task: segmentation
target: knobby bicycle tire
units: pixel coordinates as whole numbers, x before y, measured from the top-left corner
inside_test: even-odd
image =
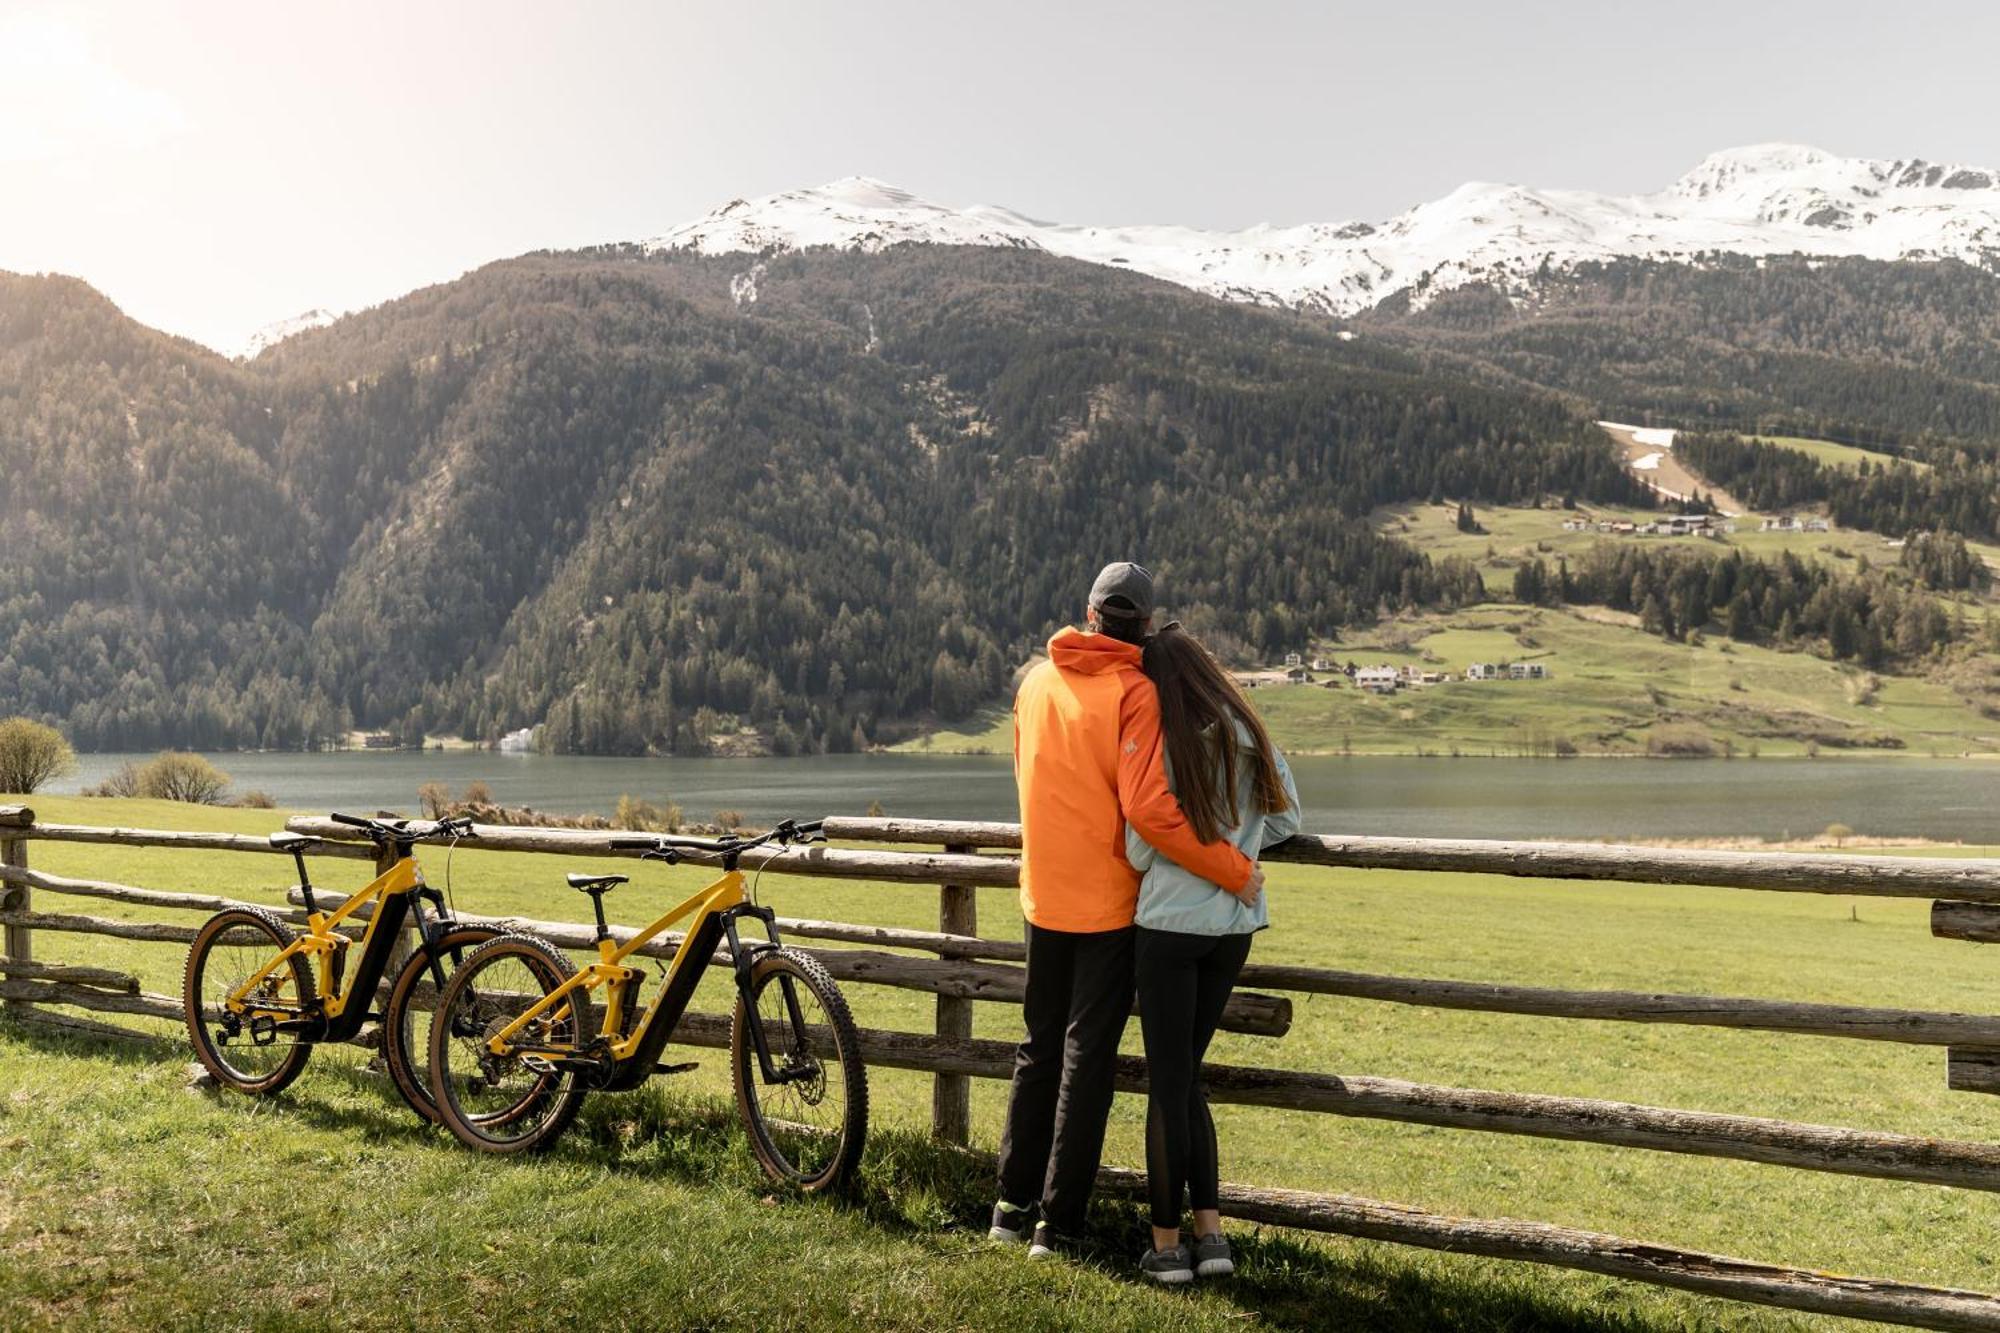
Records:
[[[272,912],[257,908],[233,908],[217,914],[204,923],[191,944],[184,972],[183,991],[184,1016],[197,1060],[220,1085],[250,1096],[272,1096],[289,1086],[303,1070],[311,1055],[312,1042],[293,1038],[270,1071],[254,1078],[229,1063],[203,1016],[201,992],[216,950],[230,930],[246,930],[269,941],[272,956],[282,951],[296,938],[295,933]],[[310,1008],[316,998],[316,988],[309,963],[303,954],[294,954],[287,962],[300,1009]],[[269,1049],[252,1043],[239,1049]]]

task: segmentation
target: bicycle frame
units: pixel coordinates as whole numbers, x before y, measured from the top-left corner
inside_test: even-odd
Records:
[[[534,1055],[556,1058],[585,1057],[594,1049],[608,1053],[618,1073],[606,1090],[628,1090],[648,1076],[726,934],[741,986],[747,981],[755,947],[776,947],[774,914],[751,904],[742,872],[733,869],[673,908],[621,945],[607,937],[598,939],[599,960],[577,971],[562,986],[544,995],[486,1041],[493,1056]],[[673,924],[691,916],[690,923],[666,970],[664,984],[629,1033],[623,1034],[626,996],[632,980],[643,975],[624,961]],[[568,1047],[529,1043],[515,1047],[514,1040],[541,1017],[555,1017],[567,996],[602,986],[608,991],[603,1020],[598,1034],[577,1033],[577,1045]],[[759,917],[771,938],[770,946],[743,947],[736,931],[736,921],[745,914]],[[753,1018],[750,1029],[765,1080],[783,1082],[788,1074],[773,1065],[761,1025]],[[787,986],[785,994],[795,1025],[800,1025],[796,998]]]
[[[420,934],[429,932],[413,896],[426,887],[412,848],[400,845],[395,863],[329,913],[309,907],[307,929],[227,995],[224,1005],[231,1013],[252,1022],[259,1018],[272,1018],[278,1030],[299,1030],[325,1024],[316,1040],[339,1041],[355,1035],[366,1020],[373,997],[407,918],[415,912]],[[297,1007],[257,1003],[254,993],[266,980],[300,954],[319,961],[318,1012],[309,1015]],[[363,931],[359,962],[342,987],[343,958],[352,941],[335,928],[372,902],[376,906]]]

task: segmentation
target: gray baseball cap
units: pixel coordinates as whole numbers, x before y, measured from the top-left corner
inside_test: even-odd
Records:
[[[1088,605],[1101,613],[1123,619],[1145,620],[1150,618],[1155,610],[1153,575],[1144,567],[1132,562],[1114,562],[1104,567],[1095,580],[1090,591]]]

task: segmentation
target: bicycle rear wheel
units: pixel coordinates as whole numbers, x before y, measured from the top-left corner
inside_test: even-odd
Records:
[[[446,980],[473,950],[498,936],[499,932],[484,926],[454,926],[412,952],[392,985],[381,1026],[383,1058],[395,1088],[411,1108],[431,1124],[440,1120],[430,1089],[428,1071],[430,1028],[442,990],[432,977],[433,959]]]
[[[588,993],[579,988],[532,1021],[517,1037],[521,1051],[495,1055],[488,1042],[543,997],[558,990],[575,971],[565,956],[547,941],[524,935],[502,935],[474,951],[448,980],[432,1019],[429,1049],[430,1091],[442,1123],[463,1143],[480,1151],[503,1154],[541,1149],[553,1143],[574,1118],[586,1091],[573,1071],[558,1068],[553,1061],[576,1049],[592,1030]]]
[[[762,951],[753,965],[746,990],[739,997],[732,1024],[731,1053],[736,1097],[754,1153],[768,1175],[778,1182],[810,1193],[838,1189],[850,1177],[863,1152],[868,1114],[866,1071],[859,1051],[859,1035],[839,986],[815,959],[789,949]],[[767,1078],[757,1051],[754,1028],[761,1029],[775,1077]]]
[[[270,1096],[290,1085],[306,1065],[313,1047],[300,1030],[277,1031],[277,1021],[305,1021],[316,1008],[316,988],[307,959],[298,953],[276,967],[243,997],[250,1011],[240,1015],[229,1010],[227,1000],[294,940],[295,934],[272,913],[259,909],[230,909],[204,923],[190,947],[184,975],[183,1011],[197,1059],[219,1084],[247,1095]]]

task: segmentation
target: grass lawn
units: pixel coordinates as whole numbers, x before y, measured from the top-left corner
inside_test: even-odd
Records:
[[[1858,469],[1861,462],[1866,461],[1874,467],[1891,466],[1903,460],[1893,455],[1863,448],[1814,438],[1783,436],[1746,436],[1752,443],[1770,444],[1806,454],[1825,465],[1852,471]],[[1910,466],[1920,471],[1928,471],[1930,464],[1909,459]]]
[[[922,1145],[930,1082],[916,1073],[871,1070],[875,1136],[859,1205],[769,1201],[725,1109],[726,1075],[715,1052],[691,1051],[701,1070],[634,1095],[593,1098],[586,1125],[545,1161],[475,1159],[415,1121],[353,1050],[324,1050],[290,1092],[266,1105],[185,1090],[185,1051],[125,1052],[15,1032],[0,1038],[0,1324],[397,1326],[450,1320],[535,1326],[623,1307],[639,1325],[983,1327],[1225,1327],[1254,1311],[1275,1327],[1793,1327],[1824,1323],[1588,1277],[1337,1239],[1264,1237],[1236,1287],[1178,1295],[1141,1289],[1127,1275],[1141,1232],[1131,1209],[1103,1208],[1092,1264],[1030,1271],[979,1241],[987,1191],[980,1169]],[[1931,939],[1925,905],[1764,893],[1272,867],[1273,929],[1257,941],[1256,959],[1473,980],[1671,990],[1980,1010],[1991,970],[1975,946]],[[1848,1179],[1731,1162],[1234,1106],[1217,1108],[1227,1179],[1381,1197],[1461,1214],[1531,1218],[1777,1262],[1987,1289],[2000,1287],[1988,1238],[2000,1223],[2000,1199],[1974,1192]],[[1941,1050],[1693,1028],[1539,1020],[1297,996],[1293,1030],[1282,1039],[1222,1034],[1213,1059],[1587,1096],[1977,1139],[2000,1137],[2000,1103],[1946,1090]],[[30,864],[45,871],[277,902],[291,869],[282,858],[31,843]],[[461,909],[575,920],[583,901],[560,884],[560,858],[459,851],[451,872]],[[767,877],[761,895],[785,914],[934,927],[935,890]],[[278,816],[139,802],[36,798],[47,821],[265,832]],[[38,957],[133,969],[149,989],[178,993],[179,947],[41,933]],[[608,901],[615,920],[637,924],[699,883],[700,870],[645,867]],[[847,987],[863,1025],[929,1030],[931,997],[876,987]],[[1118,1099],[1105,1159],[1143,1163],[1143,1101]],[[1004,1086],[974,1081],[975,1142],[997,1142]],[[980,892],[982,933],[1018,932],[1012,891]],[[43,894],[43,908],[159,918],[187,916]],[[979,1005],[978,1035],[1017,1038],[1018,1013]],[[360,883],[361,863],[320,862],[327,883]],[[727,982],[711,976],[697,1008],[721,1009]],[[425,854],[432,881],[444,881],[443,855]]]

